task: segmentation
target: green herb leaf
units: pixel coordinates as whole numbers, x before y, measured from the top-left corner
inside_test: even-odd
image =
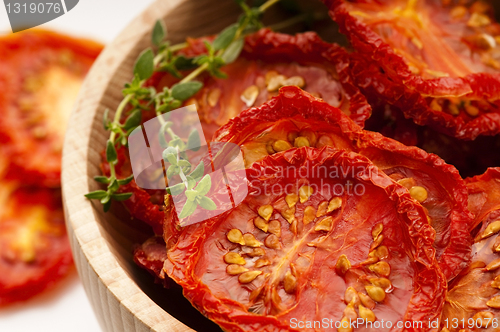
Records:
[[[139,110],[135,110],[128,116],[123,127],[126,131],[127,130],[138,127],[141,123],[142,116],[142,112]]]
[[[197,181],[190,176],[188,176],[190,175],[186,176],[187,182],[188,184],[187,189],[190,190],[194,188],[197,182]]]
[[[187,100],[195,94],[201,89],[203,85],[201,82],[197,81],[188,81],[190,82],[179,83],[175,84],[172,88],[171,90],[172,94],[172,97],[178,100],[183,101]]]
[[[192,166],[190,162],[186,160],[179,160],[178,162],[178,166],[182,168],[183,172],[186,174],[190,172]]]
[[[169,142],[169,146],[172,147],[177,147],[180,151],[184,150],[184,142],[180,138],[176,136],[176,137]]]
[[[117,181],[119,185],[125,185],[129,183],[134,179],[134,175],[133,174],[128,177],[123,179],[118,179]]]
[[[203,161],[200,161],[200,162],[193,172],[188,175],[197,181],[202,178],[202,177],[204,174],[204,165]]]
[[[108,212],[111,206],[111,200],[107,201],[107,202],[103,204],[103,210],[104,212]]]
[[[207,210],[215,210],[217,207],[215,203],[209,198],[205,196],[201,196],[197,198],[199,199],[199,202],[198,202],[201,207]]]
[[[154,71],[154,55],[151,49],[147,49],[141,53],[135,64],[134,69],[134,75],[138,76],[140,80],[145,80],[151,77]]]
[[[117,153],[114,145],[112,141],[110,140],[107,141],[106,154],[106,159],[108,163],[115,163],[117,160]]]
[[[199,192],[197,190],[189,189],[191,190],[186,190],[185,194],[188,200],[189,201],[193,201],[199,196]]]
[[[84,196],[89,199],[101,199],[107,196],[108,195],[107,191],[102,190],[98,190],[85,194]]]
[[[197,151],[200,149],[201,145],[200,136],[197,130],[195,129],[193,129],[189,135],[187,144],[186,149],[187,150]]]
[[[188,58],[182,55],[180,55],[176,57],[173,63],[177,70],[188,70],[192,69],[196,67],[196,65],[193,58]]]
[[[183,103],[179,100],[174,100],[170,102],[170,110],[176,109],[180,107],[182,104]]]
[[[167,172],[167,179],[169,179],[169,180],[174,176],[179,174],[180,173],[180,169],[179,167],[175,165],[172,165],[168,167]]]
[[[111,194],[110,196],[108,192],[107,195],[100,200],[101,204],[105,204],[109,202],[110,202],[111,198]]]
[[[168,194],[175,196],[180,194],[184,191],[185,187],[184,183],[180,183],[173,186],[167,187],[166,189]]]
[[[192,214],[196,210],[197,204],[196,202],[192,201],[186,201],[181,212],[178,217],[180,218],[178,219],[182,219]]]
[[[110,109],[106,108],[103,115],[103,125],[106,130],[110,129],[109,128],[110,122],[108,118],[109,110]]]
[[[164,24],[161,20],[157,20],[153,29],[152,34],[152,42],[155,46],[159,46],[162,42],[166,35],[166,28]]]
[[[111,196],[114,200],[119,201],[124,201],[128,199],[132,196],[133,193],[129,192],[130,193],[126,193],[114,194]]]
[[[214,51],[216,51],[227,48],[228,47],[235,37],[238,29],[238,24],[233,24],[228,27],[221,32],[215,39],[212,44]]]
[[[177,149],[173,147],[169,147],[163,151],[163,159],[168,161],[171,165],[177,166]]]
[[[191,163],[187,160],[179,160],[178,165],[181,167],[191,167]]]
[[[114,193],[115,192],[118,190],[120,185],[119,184],[115,177],[114,179],[112,179],[110,184],[108,186],[108,192]]]
[[[211,187],[211,178],[209,174],[206,174],[200,181],[196,187],[196,192],[197,190],[200,196],[205,196],[209,191]]]
[[[95,175],[94,180],[97,182],[105,184],[107,184],[111,181],[105,176],[96,176]]]
[[[227,48],[221,56],[222,59],[224,60],[225,64],[229,64],[235,61],[239,56],[243,48],[244,44],[244,40],[240,38],[232,42]]]

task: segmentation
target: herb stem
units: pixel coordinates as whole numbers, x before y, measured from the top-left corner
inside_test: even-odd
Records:
[[[268,26],[269,29],[274,30],[280,30],[287,27],[291,26],[297,23],[302,22],[310,18],[310,14],[308,13],[304,13],[299,15],[292,17],[288,19],[272,25]]]
[[[205,63],[192,72],[187,76],[182,79],[179,83],[180,84],[188,82],[192,80],[208,68],[209,64],[207,63]]]
[[[180,43],[172,46],[169,48],[171,52],[175,52],[183,49],[189,46],[190,45],[186,42],[182,43]]]
[[[116,123],[120,123],[121,116],[127,105],[130,101],[132,99],[133,95],[129,94],[121,101],[119,105],[115,114],[113,122]],[[111,176],[112,178],[116,178],[116,174],[115,165],[114,163],[109,163]],[[116,135],[116,131],[112,131],[110,135],[109,141],[110,140],[114,145]]]
[[[281,0],[269,0],[263,4],[258,8],[261,13],[267,10],[267,9],[275,4]]]

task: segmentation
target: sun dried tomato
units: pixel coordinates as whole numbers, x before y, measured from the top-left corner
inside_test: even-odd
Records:
[[[473,258],[470,266],[466,269],[450,284],[443,312],[442,322],[451,331],[458,331],[462,329],[468,329],[472,331],[497,331],[500,317],[500,278],[497,273],[500,266],[500,219],[500,168],[490,168],[482,175],[467,179],[467,185],[470,197],[469,206],[475,217],[474,223],[469,226],[475,235],[473,250]],[[451,326],[452,322],[459,322],[455,326]]]
[[[131,182],[125,185],[121,185],[119,191],[121,193],[132,192],[133,194],[130,198],[122,202],[125,207],[131,216],[146,223],[151,226],[155,234],[159,235],[163,234],[163,224],[164,214],[163,210],[165,190],[152,190],[140,188],[133,179]],[[121,179],[129,177],[132,173],[129,154],[126,147],[121,146],[117,151],[118,160],[115,169],[117,178]],[[108,163],[104,162],[100,164],[103,174],[109,176],[110,172]],[[103,150],[102,155],[102,160],[105,160],[105,154]]]
[[[408,147],[394,140],[384,137],[378,133],[365,131],[355,124],[339,110],[295,87],[285,87],[280,90],[280,95],[260,107],[245,111],[221,128],[214,137],[216,141],[232,142],[241,146],[246,167],[268,155],[295,147],[308,146],[319,148],[326,146],[332,146],[340,150],[354,151],[367,157],[378,167],[393,179],[408,188],[409,192],[425,207],[431,224],[437,232],[435,246],[441,268],[449,280],[465,267],[470,257],[471,241],[467,228],[473,218],[467,208],[468,195],[464,182],[455,168],[436,156],[415,147]]]
[[[214,132],[232,118],[248,107],[260,105],[276,94],[280,87],[287,84],[298,85],[333,105],[338,106],[356,122],[362,125],[372,112],[365,98],[351,82],[348,69],[348,55],[339,45],[325,43],[313,31],[294,36],[277,33],[267,29],[263,29],[246,38],[244,49],[241,55],[234,63],[224,66],[223,71],[228,75],[227,79],[214,78],[208,75],[201,76],[204,86],[193,98],[185,102],[185,105],[196,103],[206,140],[211,141]],[[159,235],[157,226],[163,223],[163,213],[160,209],[162,199],[152,199],[160,203],[150,203],[150,191],[141,189],[133,181],[122,191],[131,191],[135,194],[125,204],[133,216],[155,227],[155,232]],[[179,52],[185,56],[193,57],[207,52],[203,41],[211,41],[210,36],[197,39],[188,39],[188,47]],[[160,89],[164,86],[172,86],[177,80],[168,73],[156,73],[148,84]],[[119,174],[124,178],[132,173],[128,165],[128,168]],[[162,196],[156,191],[152,191],[155,195]]]
[[[135,263],[146,270],[155,277],[155,282],[160,283],[168,289],[171,285],[171,279],[165,276],[163,269],[164,262],[167,258],[166,244],[161,236],[156,236],[147,240],[142,244],[135,247],[133,255]]]
[[[365,123],[365,129],[367,130],[379,132],[385,136],[392,138],[406,145],[412,145],[417,146],[429,153],[434,153],[441,157],[445,162],[454,166],[460,173],[463,178],[474,176],[482,174],[490,167],[495,167],[500,166],[500,154],[490,152],[500,150],[500,136],[480,136],[472,141],[464,141],[435,131],[427,126],[418,126],[410,119],[405,119],[402,113],[393,107],[387,107],[381,110],[374,110],[372,117]]]
[[[60,187],[61,153],[64,135],[69,116],[83,80],[90,67],[102,49],[102,45],[86,40],[72,38],[52,32],[34,30],[0,37],[0,107],[2,118],[0,125],[0,140],[2,153],[8,156],[9,164],[6,176],[11,179],[22,180],[24,184]]]
[[[206,74],[200,78],[204,85],[201,91],[184,104],[195,104],[203,124],[207,141],[211,140],[213,133],[221,126],[245,109],[255,106],[259,106],[278,93],[280,87],[286,85],[294,85],[302,87],[307,91],[323,99],[330,104],[340,108],[361,126],[371,113],[371,109],[365,98],[354,85],[351,80],[348,63],[349,59],[344,49],[337,45],[326,43],[314,32],[301,33],[294,36],[274,32],[268,29],[263,29],[246,38],[244,48],[239,58],[234,62],[223,67],[223,71],[228,75],[227,79],[214,78]],[[203,42],[208,39],[204,37],[199,39],[188,39],[189,46],[179,53],[192,57],[207,52]],[[171,74],[159,73],[150,82],[158,87],[169,86],[175,82]]]
[[[500,33],[500,25],[495,22],[490,5],[482,1],[419,1],[411,0],[377,1],[325,0],[332,16],[358,53],[353,55],[350,62],[354,81],[364,87],[372,85],[378,96],[400,108],[408,118],[412,118],[418,125],[428,125],[446,134],[464,139],[473,139],[480,135],[494,135],[500,132],[500,75],[500,46],[496,45]]]
[[[72,269],[72,257],[69,243],[66,233],[60,190],[22,187],[17,184],[3,181],[0,188],[2,198],[0,216],[0,306],[12,302],[25,300],[52,286]]]
[[[437,264],[432,246],[435,232],[428,223],[424,209],[413,199],[404,187],[394,182],[364,157],[354,153],[331,148],[317,149],[305,147],[275,154],[253,164],[247,171],[249,193],[244,202],[234,209],[202,223],[190,225],[184,229],[177,244],[169,250],[165,270],[183,289],[185,295],[196,308],[227,331],[313,331],[312,327],[305,328],[305,322],[327,318],[335,328],[334,323],[362,318],[371,322],[421,321],[426,323],[439,318],[446,288],[446,280]],[[322,176],[323,169],[339,171],[336,176]]]

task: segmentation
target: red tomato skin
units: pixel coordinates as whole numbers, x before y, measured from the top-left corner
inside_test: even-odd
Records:
[[[445,232],[438,234],[436,247],[441,268],[449,280],[458,274],[467,264],[470,259],[472,240],[467,231],[472,220],[472,216],[467,206],[468,195],[465,183],[456,169],[451,165],[446,164],[441,158],[416,147],[408,147],[392,139],[385,137],[380,134],[363,130],[337,109],[313,97],[296,87],[283,87],[280,91],[280,95],[260,107],[247,110],[217,131],[214,137],[214,141],[229,142],[241,145],[255,137],[279,121],[285,119],[295,119],[299,122],[324,133],[334,133],[337,141],[333,144],[339,149],[353,151],[367,157],[389,175],[396,171],[401,170],[410,176],[415,175],[427,186],[432,187],[436,183],[440,184],[435,188],[439,194],[439,199],[448,202],[449,214],[443,217],[437,207],[435,214],[431,213],[430,218],[440,217],[439,223],[444,223]]]
[[[346,35],[356,51],[352,54],[350,63],[353,82],[365,92],[380,98],[386,102],[399,108],[404,114],[406,118],[411,118],[416,124],[430,127],[438,131],[463,140],[473,140],[480,135],[492,136],[500,133],[500,115],[497,110],[500,96],[500,75],[492,69],[487,72],[473,72],[464,76],[452,77],[425,78],[418,74],[413,74],[404,58],[367,24],[353,15],[348,9],[346,0],[325,0],[324,2],[330,10],[330,15],[339,25],[340,31]],[[487,108],[479,107],[479,115],[471,117],[462,111],[456,116],[444,111],[437,111],[431,107],[429,98],[447,98],[449,97],[461,98],[466,101],[474,101],[478,99],[492,100],[493,106]],[[380,2],[368,1],[348,1],[355,4],[366,3],[376,6],[389,3],[385,1]],[[493,23],[491,29],[497,29],[498,24]],[[436,5],[436,12],[440,4]]]

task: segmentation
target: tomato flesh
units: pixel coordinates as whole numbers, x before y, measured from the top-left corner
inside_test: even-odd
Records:
[[[500,168],[490,168],[482,175],[467,180],[470,197],[469,206],[475,217],[475,222],[470,226],[475,238],[473,248],[473,258],[471,264],[450,284],[443,312],[443,324],[448,324],[449,331],[458,331],[462,329],[468,329],[472,331],[498,331],[498,320],[500,316],[500,291],[498,281],[498,269],[500,265],[500,239],[498,235],[500,224],[498,220],[500,208],[498,197],[500,193]]]
[[[53,285],[70,271],[72,267],[72,257],[69,243],[66,233],[60,191],[51,189],[24,188],[14,183],[2,182],[2,208],[0,215],[0,306],[12,302],[25,300]]]
[[[409,147],[376,133],[364,131],[353,123],[338,110],[314,98],[295,87],[283,87],[278,97],[260,108],[246,111],[223,127],[216,134],[216,140],[231,142],[241,146],[246,166],[250,167],[253,163],[275,152],[274,148],[279,148],[278,143],[289,149],[301,141],[297,137],[307,138],[308,144],[312,147],[321,148],[328,145],[340,150],[354,151],[365,156],[394,180],[404,185],[409,190],[417,191],[423,189],[426,196],[420,203],[425,207],[431,224],[437,232],[435,246],[442,270],[450,280],[465,267],[470,257],[471,241],[468,228],[473,219],[467,208],[467,189],[457,170],[439,158],[415,147]]]
[[[26,184],[39,186],[60,187],[60,176],[62,144],[67,122],[85,75],[103,47],[98,44],[84,40],[79,40],[46,31],[30,31],[2,37],[0,41],[0,57],[2,61],[0,65],[0,87],[3,92],[0,98],[0,107],[3,119],[0,128],[0,141],[2,145],[2,153],[9,156],[10,161],[6,177],[15,180],[21,180]]]
[[[500,33],[500,25],[494,21],[491,6],[484,1],[417,1],[413,0],[383,1],[360,1],[334,0],[325,2],[330,8],[330,14],[339,24],[341,31],[347,35],[356,50],[351,56],[349,62],[353,79],[366,95],[380,99],[399,108],[406,118],[411,118],[416,124],[429,126],[438,131],[461,139],[472,140],[481,135],[497,135],[500,131],[499,101],[500,97],[499,63],[500,49],[497,40]]]
[[[278,153],[252,165],[247,174],[250,186],[249,194],[242,204],[225,214],[202,223],[189,226],[184,229],[177,244],[169,250],[164,271],[184,288],[184,295],[204,314],[228,331],[243,331],[264,330],[271,331],[296,330],[290,327],[292,319],[317,320],[327,317],[335,321],[368,313],[378,320],[395,321],[435,319],[439,314],[445,290],[445,279],[438,268],[432,247],[434,232],[427,222],[424,210],[414,202],[404,187],[399,186],[362,156],[329,148],[321,149],[301,148]],[[314,177],[321,168],[354,167],[357,172],[336,178]],[[259,227],[255,219],[263,216],[260,209],[264,206],[272,206],[267,229]],[[348,194],[349,188],[365,188],[364,195]],[[286,198],[292,193],[299,197],[292,208]],[[287,191],[273,193],[269,189],[279,186]],[[304,187],[315,188],[303,198]],[[244,235],[242,244],[233,235],[239,233]],[[385,291],[380,287],[370,287],[385,281]],[[333,188],[344,188],[344,193],[335,192]],[[347,290],[358,295],[351,299]],[[286,211],[290,209],[294,210],[293,217]],[[424,288],[429,292],[425,295],[420,291]],[[429,301],[430,292],[434,299]]]

